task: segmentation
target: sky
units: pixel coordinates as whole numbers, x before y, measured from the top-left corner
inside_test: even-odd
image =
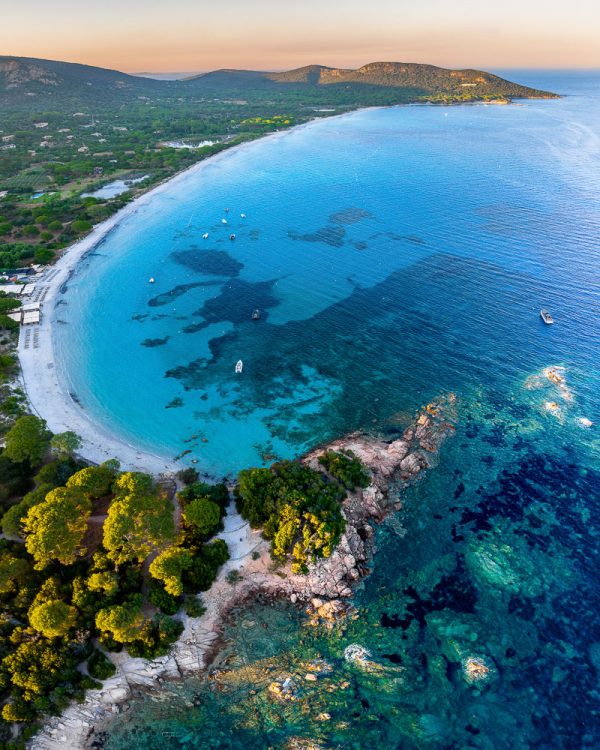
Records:
[[[75,0],[3,0],[0,24],[0,54],[56,59],[118,69],[127,72],[207,71],[224,67],[281,70],[309,64],[322,64],[337,67],[356,67],[376,60],[429,63],[449,67],[501,68],[548,67],[600,68],[600,0],[434,0],[273,0]]]

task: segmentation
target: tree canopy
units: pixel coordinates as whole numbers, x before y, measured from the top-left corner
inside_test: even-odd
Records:
[[[23,524],[26,535],[26,549],[34,557],[36,569],[41,570],[54,559],[64,565],[69,565],[86,552],[82,545],[87,528],[87,523],[91,510],[91,503],[88,497],[73,488],[61,487],[48,492],[44,501],[32,507],[28,512]]]
[[[47,638],[57,637],[66,635],[76,624],[77,616],[77,610],[73,607],[60,600],[51,600],[32,607],[29,613],[29,620],[32,627]]]
[[[71,431],[68,431],[53,435],[50,441],[50,446],[52,453],[60,458],[64,458],[72,456],[81,445],[81,438],[75,433]]]
[[[92,466],[86,467],[78,471],[69,478],[66,483],[67,487],[74,488],[94,499],[98,499],[108,494],[116,477],[116,472],[112,462],[104,463],[99,466]]]
[[[46,429],[46,422],[32,415],[19,417],[6,436],[5,453],[10,460],[18,463],[27,461],[34,466],[39,464],[46,454],[50,443],[51,433]]]
[[[113,606],[100,610],[96,616],[96,625],[100,631],[110,633],[115,640],[120,643],[129,643],[135,641],[140,635],[140,631],[145,621],[144,615],[141,610],[142,599],[141,595],[135,595],[122,604]]]
[[[149,570],[150,574],[156,579],[162,581],[166,592],[174,596],[180,596],[183,592],[184,588],[182,580],[183,572],[192,567],[192,555],[189,550],[181,547],[169,547],[157,556],[150,565]]]
[[[221,509],[217,504],[205,498],[200,497],[189,503],[183,510],[183,518],[185,523],[194,527],[199,536],[207,538],[213,535],[219,527],[221,522]]]
[[[118,477],[114,485],[116,497],[111,504],[103,530],[103,543],[110,559],[119,565],[131,561],[143,562],[151,551],[164,548],[174,539],[175,531],[172,504],[164,492],[160,491],[153,483],[151,477],[135,472],[126,472]]]
[[[295,573],[305,571],[308,562],[318,557],[329,557],[345,528],[345,520],[340,507],[346,493],[337,481],[329,481],[321,472],[313,470],[297,461],[284,461],[275,464],[269,469],[251,469],[240,472],[235,494],[241,515],[248,520],[253,527],[263,526],[263,534],[272,541],[272,553],[280,558],[291,553],[293,562],[292,568]]]

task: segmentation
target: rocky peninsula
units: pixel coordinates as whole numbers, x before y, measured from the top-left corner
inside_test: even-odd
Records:
[[[314,450],[301,460],[313,469],[322,470],[317,458],[327,450],[351,451],[370,472],[372,482],[365,488],[357,488],[349,493],[342,505],[347,527],[332,555],[311,564],[307,574],[292,574],[290,565],[275,566],[270,555],[269,544],[241,518],[232,504],[225,521],[225,527],[219,536],[227,542],[231,556],[209,591],[201,595],[206,611],[201,618],[182,617],[184,631],[169,655],[150,661],[128,656],[125,652],[110,655],[118,669],[115,676],[105,681],[102,689],[88,692],[85,703],[69,707],[61,717],[51,719],[29,745],[32,750],[54,750],[60,748],[88,748],[101,746],[103,728],[113,716],[127,709],[127,701],[137,691],[150,691],[159,687],[163,681],[200,673],[208,668],[218,649],[223,623],[234,607],[258,598],[273,599],[284,597],[304,608],[314,624],[330,625],[351,611],[350,601],[356,583],[368,574],[376,543],[374,526],[401,507],[402,490],[431,466],[444,439],[453,432],[456,419],[456,398],[451,394],[427,405],[398,439],[389,442],[360,433],[355,433]]]

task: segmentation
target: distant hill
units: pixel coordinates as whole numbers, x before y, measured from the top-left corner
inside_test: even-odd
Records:
[[[89,100],[118,97],[123,98],[157,92],[166,82],[133,76],[118,71],[80,64],[31,58],[0,56],[0,99],[11,103],[26,97],[33,99],[52,99],[56,97]]]
[[[312,65],[284,72],[267,72],[236,70],[220,70],[191,77],[188,82],[207,89],[244,87],[280,89],[286,87],[313,87],[317,86],[354,87],[375,87],[419,91],[422,95],[463,92],[467,89],[472,89],[471,93],[482,96],[531,97],[555,97],[552,93],[536,90],[511,82],[489,73],[477,70],[452,70],[424,64],[389,62],[374,62],[357,69],[341,69],[318,65]]]
[[[385,62],[371,63],[355,70],[313,65],[283,72],[273,72],[223,69],[190,77],[184,80],[162,80],[126,74],[118,71],[79,64],[31,58],[0,56],[0,103],[10,106],[25,105],[32,109],[44,104],[96,104],[129,101],[137,97],[160,99],[175,96],[187,98],[209,93],[213,95],[233,93],[258,98],[267,96],[302,98],[310,105],[326,101],[357,105],[364,103],[390,104],[438,97],[465,100],[486,98],[539,97],[555,97],[550,93],[528,88],[483,71],[473,70],[452,70],[424,64]]]

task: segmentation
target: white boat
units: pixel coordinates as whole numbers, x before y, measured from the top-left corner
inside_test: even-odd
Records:
[[[237,374],[242,373],[243,369],[243,362],[240,358],[240,360],[238,360],[235,366],[235,373]]]
[[[208,233],[204,233],[202,236],[203,239],[208,239],[209,235]]]
[[[149,282],[151,284],[155,283],[155,281],[154,277],[150,277]]]
[[[242,219],[245,219],[246,218],[246,214],[245,213],[241,213],[241,215],[240,215]]]
[[[226,225],[228,223],[226,219],[224,217],[222,220],[222,224]]]
[[[541,311],[540,309],[540,316],[544,322],[545,324],[549,325],[554,323],[554,320],[551,315],[546,309],[542,309]]]
[[[232,241],[236,239],[236,235],[232,233],[230,236],[230,240],[232,240]]]

